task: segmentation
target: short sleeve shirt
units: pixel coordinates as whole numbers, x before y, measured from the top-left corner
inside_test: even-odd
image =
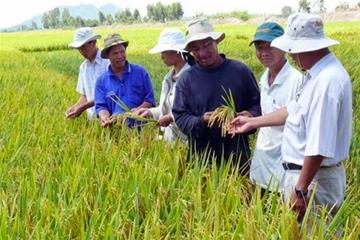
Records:
[[[98,49],[94,63],[85,58],[84,62],[80,66],[77,86],[76,91],[82,95],[84,95],[88,101],[94,100],[95,88],[96,79],[103,73],[104,73],[109,65],[109,60],[101,58],[99,49]],[[87,113],[89,120],[95,116],[95,107],[87,108]]]
[[[283,132],[283,126],[276,126],[272,127],[268,127],[260,128],[257,138],[256,146],[251,164],[250,175],[251,180],[263,188],[269,187],[271,191],[281,190],[281,180],[284,173],[284,170],[282,166],[281,149],[282,136]],[[267,69],[262,76],[260,80],[261,96],[261,109],[263,115],[270,113],[288,105],[295,96],[297,87],[302,78],[302,74],[293,67],[287,62],[286,62],[274,80],[273,84],[270,87],[268,83],[269,75],[269,70]]]
[[[288,114],[285,126],[282,147],[283,161],[303,165],[304,156],[313,156],[320,155],[325,157],[320,166],[332,166],[346,159],[348,156],[350,145],[352,129],[352,93],[350,77],[342,65],[334,55],[330,53],[317,62],[308,72],[308,77],[298,88],[296,98],[287,106]]]

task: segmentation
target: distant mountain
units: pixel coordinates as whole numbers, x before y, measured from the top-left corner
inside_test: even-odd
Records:
[[[69,9],[70,15],[74,17],[80,16],[84,19],[98,19],[98,15],[99,11],[103,12],[105,16],[110,14],[114,16],[117,12],[121,10],[119,7],[113,4],[107,4],[102,6],[98,8],[95,5],[91,4],[79,4],[81,5],[71,6],[60,6],[58,7],[61,13],[62,13],[65,8]],[[41,22],[41,19],[43,14],[42,14],[32,17],[32,18],[12,27],[7,28],[3,29],[0,29],[0,31],[15,31],[21,29],[21,26],[25,26],[29,29],[32,25],[34,21],[38,28],[42,28],[43,26]]]

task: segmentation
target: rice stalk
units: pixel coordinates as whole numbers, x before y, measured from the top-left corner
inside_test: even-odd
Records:
[[[230,124],[236,115],[236,105],[232,94],[230,88],[227,92],[223,86],[224,93],[225,91],[225,96],[222,96],[224,103],[223,105],[215,109],[211,115],[209,119],[208,124],[209,127],[214,127],[216,123],[218,125],[217,126],[221,128],[221,137],[225,137],[227,133],[227,131],[230,127]]]

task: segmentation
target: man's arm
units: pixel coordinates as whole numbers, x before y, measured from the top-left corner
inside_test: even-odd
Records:
[[[104,110],[100,110],[98,114],[99,115],[100,121],[101,126],[105,128],[105,127],[109,126],[112,122],[110,118],[110,114],[108,110],[102,109]]]
[[[315,156],[305,156],[304,159],[304,163],[301,171],[300,176],[292,194],[291,195],[291,203],[293,206],[294,210],[298,212],[299,214],[299,219],[302,219],[306,211],[307,205],[308,200],[306,194],[309,186],[320,167],[321,163],[324,158],[323,156],[317,155]],[[300,192],[305,193],[299,196],[295,193],[295,189]]]
[[[153,103],[148,102],[144,101],[142,104],[135,108],[130,109],[132,110],[130,111],[135,112],[138,110],[142,108],[151,108],[153,105]]]
[[[69,118],[75,118],[81,115],[82,113],[82,112],[91,107],[94,106],[94,100],[88,101],[85,95],[81,95],[78,101],[65,112],[65,116]]]
[[[288,108],[284,107],[283,108],[268,114],[257,117],[249,117],[240,115],[235,118],[231,123],[231,128],[228,133],[235,135],[241,133],[245,133],[257,128],[263,127],[284,125],[288,114],[287,109]]]

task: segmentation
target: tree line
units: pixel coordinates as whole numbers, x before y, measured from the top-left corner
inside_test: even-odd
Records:
[[[159,22],[165,22],[175,20],[180,20],[183,16],[184,12],[182,6],[180,2],[176,2],[166,5],[159,2],[147,5],[147,15],[142,18],[138,9],[135,9],[132,13],[128,7],[119,11],[114,15],[109,14],[107,15],[100,11],[98,13],[98,19],[84,19],[79,16],[74,17],[70,15],[69,9],[66,8],[61,12],[59,8],[55,8],[43,14],[41,20],[44,29],[50,29],[72,27],[82,27],[86,26],[93,27],[101,25],[111,25],[117,23],[124,23],[128,24],[133,23],[154,21]],[[32,23],[32,29],[37,29],[36,23]]]
[[[306,0],[299,0],[298,4],[298,8],[297,11],[299,12],[312,13],[326,13],[327,10],[325,6],[325,0],[312,0],[314,1]],[[350,9],[350,7],[349,3],[345,1],[341,1],[335,8],[335,11],[345,11]],[[281,16],[286,18],[287,17],[297,9],[293,9],[289,6],[285,6],[282,8],[282,12]],[[360,8],[360,1],[359,1],[356,6],[356,7]]]

